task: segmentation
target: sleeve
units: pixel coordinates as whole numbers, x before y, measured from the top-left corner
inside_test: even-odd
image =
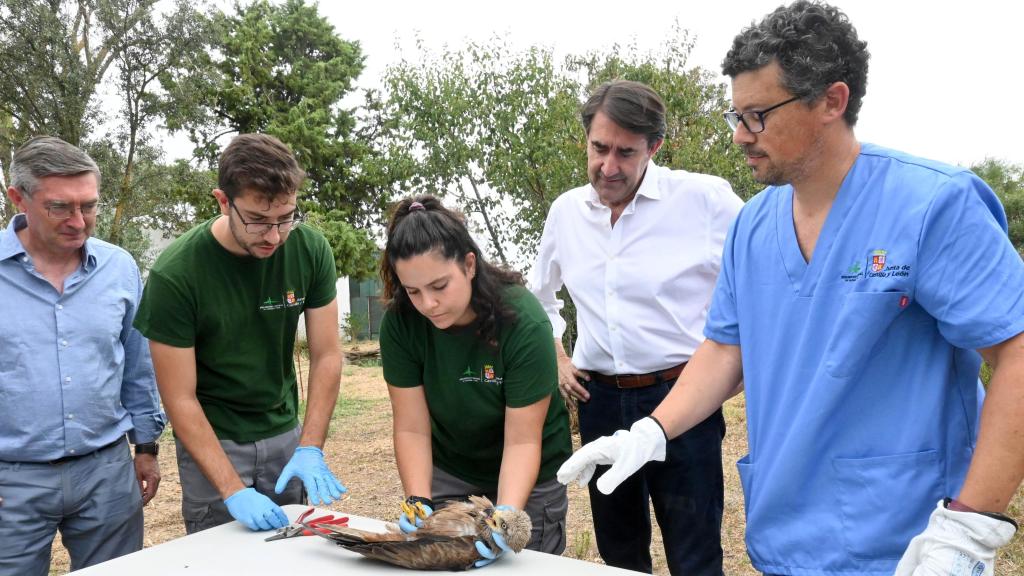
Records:
[[[540,305],[531,294],[525,294],[517,312],[519,316],[511,334],[503,343],[502,353],[505,366],[503,386],[505,391],[505,402],[508,407],[517,408],[527,406],[553,394],[557,391],[558,376],[556,355],[551,336],[551,326],[544,317]],[[531,315],[531,307],[536,309]]]
[[[311,261],[314,267],[313,281],[307,296],[305,308],[315,308],[325,306],[334,300],[337,295],[337,288],[336,284],[338,279],[334,255],[329,243],[323,235],[318,233],[314,235],[315,239],[309,249]]]
[[[134,297],[123,318],[120,339],[124,352],[124,366],[121,390],[121,402],[132,418],[133,428],[129,433],[129,440],[134,444],[155,441],[161,434],[166,424],[166,416],[162,410],[147,340],[133,325],[136,312],[142,293],[142,283],[138,268],[132,263],[134,285]]]
[[[402,315],[389,308],[385,313],[381,324],[379,340],[383,373],[384,378],[387,384],[398,387],[409,388],[423,385],[423,361],[413,345],[409,329],[402,320]]]
[[[978,349],[998,344],[1024,331],[1024,264],[1007,236],[1005,215],[997,197],[987,185],[972,173],[965,171],[955,175],[938,191],[925,216],[920,237],[917,281],[914,292],[918,303],[937,320],[940,334],[955,346],[966,349]]]
[[[566,323],[561,314],[561,310],[564,306],[564,302],[557,298],[557,292],[562,288],[563,284],[559,263],[556,238],[557,234],[557,203],[552,205],[546,220],[537,257],[529,276],[528,287],[540,303],[550,323],[553,330],[548,340],[561,338],[566,328]]]
[[[723,179],[716,178],[716,183],[712,188],[713,192],[708,221],[708,256],[706,262],[713,274],[718,275],[721,271],[724,246],[730,229],[743,205],[742,199],[734,193],[729,183]]]
[[[197,323],[196,305],[186,287],[167,276],[159,270],[151,268],[134,321],[134,326],[148,339],[172,346],[185,348],[194,347]]]
[[[717,279],[704,331],[705,337],[718,343],[733,345],[740,345],[740,338],[735,287],[734,283],[735,273],[735,236],[739,221],[737,218],[733,223],[729,230],[724,243],[721,260],[721,270]]]

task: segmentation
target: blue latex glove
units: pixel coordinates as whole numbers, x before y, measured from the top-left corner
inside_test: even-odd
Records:
[[[500,534],[496,533],[492,533],[492,539],[498,547],[498,552],[493,551],[484,541],[475,541],[475,546],[482,559],[475,562],[473,567],[480,568],[489,565],[499,558],[506,552],[510,551],[510,548]],[[495,506],[495,510],[504,510],[502,511],[514,510],[513,506],[503,505]]]
[[[275,486],[275,493],[281,494],[290,480],[294,477],[299,477],[303,482],[311,504],[330,504],[341,497],[348,490],[335,477],[325,463],[323,453],[319,448],[311,446],[299,446],[293,456],[283,470]]]
[[[433,511],[432,507],[421,499],[414,500],[411,498],[405,501],[402,506],[402,512],[399,518],[398,524],[403,533],[412,533],[424,525],[424,520],[431,515]]]
[[[281,508],[265,495],[259,493],[253,488],[246,488],[236,492],[223,501],[233,518],[243,524],[251,530],[257,531],[281,528],[289,524],[289,520]]]

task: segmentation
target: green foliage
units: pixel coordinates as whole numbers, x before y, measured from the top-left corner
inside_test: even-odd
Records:
[[[343,220],[344,216],[339,210],[332,210],[326,213],[312,211],[307,214],[308,225],[314,226],[322,232],[331,246],[334,254],[338,277],[347,276],[358,280],[372,277],[376,271],[376,254],[378,250],[373,240],[366,231],[354,228]]]
[[[487,44],[470,44],[463,49],[434,56],[417,43],[422,56],[417,62],[403,61],[385,71],[385,95],[370,93],[367,106],[382,141],[387,142],[387,155],[394,177],[403,179],[403,194],[430,193],[454,202],[486,236],[484,247],[495,260],[523,269],[532,262],[550,205],[559,194],[587,182],[585,137],[578,114],[582,103],[599,83],[614,79],[632,79],[650,84],[666,101],[668,127],[666,141],[655,160],[665,166],[718,175],[728,180],[739,195],[747,199],[759,190],[719,114],[728,108],[724,85],[715,82],[715,74],[686,63],[694,43],[679,26],[658,52],[641,53],[634,47],[611,46],[607,52],[568,56],[561,67],[554,62],[551,49],[536,47],[516,52],[500,37]],[[565,318],[574,326],[573,309],[566,294]],[[570,331],[565,338],[566,350],[571,350],[574,335]]]
[[[374,153],[369,141],[356,134],[354,113],[340,105],[365,65],[359,44],[341,39],[327,20],[319,15],[317,7],[300,0],[287,0],[279,5],[259,0],[245,6],[235,4],[235,14],[216,13],[213,18],[213,51],[195,56],[196,66],[188,73],[167,79],[173,93],[182,95],[186,103],[168,116],[168,128],[187,131],[196,148],[196,154],[214,165],[219,154],[218,137],[231,132],[273,134],[289,145],[308,175],[304,199],[317,205],[323,212],[334,211],[354,227],[377,222],[384,207],[375,179],[380,173],[374,168],[364,169],[362,163]]]
[[[172,103],[158,81],[163,75],[188,66],[190,54],[205,52],[206,21],[190,2],[182,0],[157,12],[157,0],[53,0],[45,3],[29,0],[6,0],[0,10],[0,56],[5,64],[0,69],[0,159],[6,176],[13,149],[35,134],[53,134],[92,153],[102,171],[102,209],[96,235],[127,248],[144,267],[148,238],[140,226],[175,207],[174,197],[167,195],[167,175],[160,165],[161,152],[148,131]],[[97,109],[97,93],[105,84],[118,100],[113,119],[102,116]],[[98,137],[93,130],[102,119],[112,128]],[[5,205],[4,217],[12,211]]]
[[[986,182],[995,192],[1003,205],[1008,221],[1010,239],[1019,252],[1024,256],[1024,166],[1014,164],[991,158],[986,158],[983,162],[971,166],[971,170]]]
[[[612,46],[607,52],[568,57],[562,67],[554,63],[551,49],[536,47],[516,52],[502,38],[434,56],[417,43],[423,56],[416,62],[403,61],[385,71],[386,96],[370,93],[367,105],[380,132],[392,143],[388,155],[395,177],[404,177],[403,193],[432,193],[454,201],[487,238],[487,248],[496,260],[524,267],[532,261],[550,203],[562,192],[587,182],[585,137],[578,116],[581,103],[598,84],[618,77],[648,83],[666,99],[668,126],[666,142],[655,160],[667,166],[720,175],[730,181],[741,196],[748,197],[760,189],[745,166],[719,113],[728,107],[724,85],[715,83],[711,71],[686,66],[693,45],[687,33],[677,27],[675,37],[668,39],[660,52],[641,53],[634,47]]]
[[[640,53],[634,45],[626,48],[612,46],[607,53],[593,53],[583,57],[568,57],[568,69],[584,75],[587,80],[587,94],[602,83],[617,79],[639,81],[651,86],[665,101],[667,126],[665,142],[655,159],[659,164],[673,168],[716,175],[730,182],[735,192],[746,200],[762,189],[763,185],[755,182],[739,148],[732,143],[732,134],[720,115],[729,108],[725,85],[715,82],[717,75],[712,71],[688,65],[688,59],[694,45],[689,33],[676,22],[673,28],[673,35],[658,53]]]
[[[578,87],[554,66],[550,49],[535,48],[515,53],[501,40],[488,46],[473,44],[458,52],[447,51],[438,57],[426,53],[419,63],[402,62],[386,71],[387,100],[374,100],[372,93],[367,108],[378,111],[377,122],[395,144],[389,151],[395,175],[411,172],[403,191],[407,193],[429,193],[454,199],[463,212],[482,224],[491,250],[499,262],[508,262],[510,246],[534,246],[540,235],[547,208],[557,195],[579,182],[585,165],[581,131],[573,116],[578,105]]]
[[[362,337],[363,333],[367,331],[368,320],[365,315],[349,313],[345,315],[342,326],[343,335],[346,341],[354,343],[359,341]]]

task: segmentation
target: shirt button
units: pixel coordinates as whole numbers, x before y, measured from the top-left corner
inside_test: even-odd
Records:
[[[60,304],[59,304],[56,306],[57,310],[62,310],[63,308],[64,307]]]
[[[611,331],[613,332],[617,331],[617,326],[611,326]]]
[[[70,420],[72,420],[74,419],[74,415],[72,414],[68,414],[67,418]]]
[[[76,451],[75,449],[71,449],[70,451],[69,449],[69,453],[73,454],[77,452]]]
[[[68,346],[68,342],[66,340],[62,340],[61,342],[62,346]]]
[[[65,378],[65,382],[71,382],[72,378],[69,376]]]

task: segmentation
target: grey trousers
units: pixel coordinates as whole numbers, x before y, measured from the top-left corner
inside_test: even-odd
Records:
[[[141,496],[127,439],[122,438],[119,442],[86,455],[59,463],[0,462],[0,497],[4,498],[0,511],[0,576],[45,576],[49,573],[52,542],[58,529],[62,535],[62,541],[69,553],[73,571],[143,549],[143,517]]]
[[[566,487],[555,479],[536,484],[529,496],[525,510],[531,519],[532,525],[531,539],[525,548],[560,556],[566,545],[566,519],[568,504]],[[438,506],[445,502],[464,499],[470,495],[484,495],[496,503],[497,495],[496,491],[486,492],[481,488],[466,482],[434,466],[432,477],[432,499]]]
[[[302,504],[307,500],[301,479],[293,478],[280,495],[273,493],[276,483],[282,471],[293,455],[301,434],[301,426],[277,436],[250,443],[239,443],[229,440],[220,440],[221,445],[243,483],[268,497],[279,505]],[[174,439],[182,493],[182,512],[187,535],[233,521],[218,491],[205,477],[194,460],[178,439]]]

